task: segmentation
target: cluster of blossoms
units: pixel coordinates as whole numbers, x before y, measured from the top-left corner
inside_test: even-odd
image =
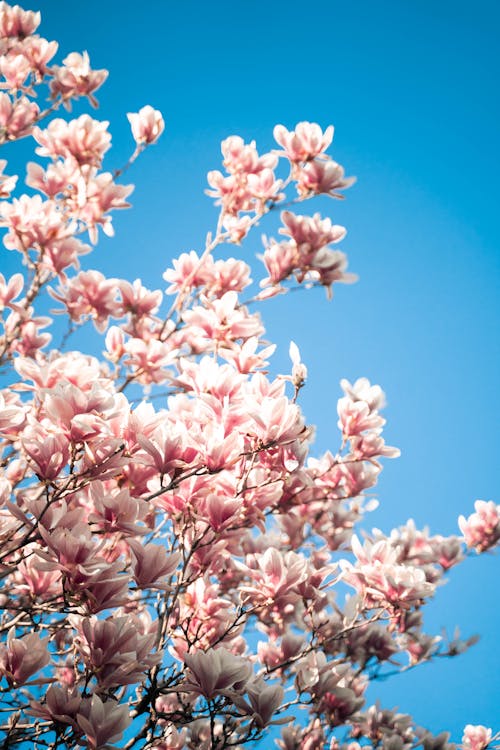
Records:
[[[446,733],[435,737],[402,714],[367,705],[366,688],[379,675],[464,650],[472,641],[446,643],[423,630],[422,608],[446,574],[471,549],[484,553],[500,542],[500,507],[478,500],[475,513],[459,521],[463,537],[432,536],[410,522],[386,535],[376,529],[361,542],[355,526],[377,504],[364,496],[376,484],[383,460],[400,454],[384,442],[383,391],[364,378],[340,382],[344,393],[338,402],[339,450],[316,459],[308,456],[313,433],[296,402],[308,375],[296,344],[290,344],[291,373],[270,375],[274,346],[264,341],[263,321],[239,296],[252,284],[249,265],[239,259],[214,257],[219,244],[240,242],[263,215],[283,203],[294,185],[292,203],[349,187],[342,168],[326,155],[334,130],[302,121],[291,132],[278,125],[273,133],[281,149],[262,155],[235,135],[222,143],[226,174],[209,172],[210,193],[221,206],[217,229],[200,252],[183,252],[164,273],[171,306],[163,311],[163,291],[80,267],[80,258],[92,252],[100,230],[112,235],[112,210],[125,207],[133,186],[117,183],[123,170],[102,171],[111,140],[108,125],[85,114],[70,121],[57,117],[42,128],[41,119],[84,95],[95,105],[94,93],[106,78],[106,71],[92,71],[87,54],[70,53],[61,66],[49,64],[58,47],[35,34],[41,15],[0,2],[0,132],[3,142],[31,135],[37,155],[51,163],[29,162],[25,181],[30,192],[12,197],[18,177],[2,174],[8,163],[0,162],[0,223],[5,251],[17,252],[28,273],[0,274],[0,361],[8,375],[0,395],[0,572],[3,580],[0,620],[0,740],[6,748],[27,745],[103,750],[113,744],[161,750],[222,750],[259,741],[270,725],[281,725],[281,750],[358,750],[362,748],[452,750]],[[262,279],[254,303],[287,289],[283,282],[309,285],[351,281],[344,254],[329,247],[342,239],[346,230],[317,215],[310,217],[282,211],[282,242],[267,241],[263,258],[268,277]],[[38,313],[47,290],[74,329],[91,321],[103,338],[104,360],[76,351],[47,350],[53,318]],[[148,106],[129,116],[135,147],[127,166],[162,134],[161,113]],[[489,728],[467,725],[462,750],[486,750],[495,740]],[[43,112],[32,99],[45,86],[50,104]],[[339,604],[339,583],[353,589],[345,603]],[[274,175],[280,159],[289,166],[288,178]]]

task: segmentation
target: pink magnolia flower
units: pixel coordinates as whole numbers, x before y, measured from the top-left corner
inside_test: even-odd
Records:
[[[284,148],[284,153],[291,162],[304,162],[309,161],[325,151],[332,142],[334,130],[333,126],[328,126],[324,133],[316,123],[304,122],[300,122],[296,126],[294,131],[289,131],[282,125],[276,125],[274,129],[274,139]]]
[[[76,228],[61,221],[61,214],[54,200],[43,200],[40,195],[29,196],[23,194],[19,199],[15,199],[11,202],[1,202],[0,207],[1,225],[8,229],[8,234],[2,239],[7,249],[14,249],[24,253],[30,248],[40,249],[57,241],[67,238]]]
[[[51,659],[47,650],[48,638],[40,639],[37,633],[30,633],[21,638],[15,638],[15,628],[10,628],[5,645],[0,643],[0,674],[5,677],[10,687],[17,687],[27,683],[30,677],[48,664]]]
[[[492,738],[492,730],[482,725],[471,725],[469,724],[465,726],[462,741],[462,746],[463,750],[485,750]]]
[[[294,175],[297,182],[297,191],[300,196],[306,196],[312,194],[327,194],[335,198],[344,198],[336,191],[345,189],[351,186],[355,182],[355,178],[346,178],[344,175],[344,168],[332,160],[322,161],[315,159],[296,169]]]
[[[224,159],[223,164],[227,171],[233,174],[242,173],[247,174],[257,174],[263,170],[268,169],[272,170],[276,167],[278,160],[275,154],[270,153],[260,156],[257,151],[255,141],[253,141],[249,144],[245,144],[243,140],[240,136],[231,136],[221,142],[221,149]]]
[[[297,215],[289,211],[282,211],[281,217],[284,227],[280,228],[279,233],[289,237],[293,240],[303,253],[309,254],[312,251],[316,251],[331,243],[336,243],[342,240],[346,234],[346,230],[343,226],[337,225],[332,225],[330,218],[322,219],[319,213],[309,216]]]
[[[13,101],[8,93],[0,92],[0,143],[7,140],[14,140],[23,136],[29,133],[40,112],[38,105],[34,102],[30,101],[27,97],[23,96]]]
[[[181,289],[185,289],[187,293],[190,288],[202,286],[210,279],[211,266],[214,262],[211,255],[205,258],[201,259],[194,250],[189,253],[183,253],[177,258],[172,261],[173,268],[169,268],[164,272],[163,277],[170,285],[166,290],[167,294],[178,293]]]
[[[225,260],[218,260],[210,264],[206,264],[206,271],[207,279],[205,283],[206,294],[210,296],[222,297],[227,292],[233,290],[237,292],[241,291],[251,283],[249,266],[242,261],[232,258]]]
[[[50,198],[54,198],[61,193],[67,193],[70,185],[75,185],[81,179],[81,175],[78,163],[74,158],[69,156],[64,159],[60,159],[50,164],[44,169],[40,164],[33,162],[28,162],[26,184],[43,193]]]
[[[97,107],[97,101],[93,95],[106,79],[109,71],[103,69],[99,70],[91,70],[88,52],[81,54],[73,52],[63,60],[63,66],[53,66],[52,70],[54,78],[50,81],[51,98],[56,98],[60,95],[65,102],[86,95],[93,106]]]
[[[25,421],[26,413],[23,407],[16,400],[12,398],[8,391],[4,393],[0,390],[0,435],[16,434],[22,426]]]
[[[5,87],[12,91],[20,90],[24,88],[25,81],[31,72],[31,64],[23,54],[17,54],[19,55],[3,56],[0,57],[0,72],[5,80],[5,84],[1,87]]]
[[[353,385],[346,379],[341,379],[340,384],[345,394],[353,401],[365,401],[372,411],[381,409],[385,406],[386,402],[384,393],[379,385],[371,385],[370,381],[366,378],[358,378]]]
[[[3,170],[4,170],[7,164],[7,160],[0,160],[0,198],[8,198],[10,194],[14,189],[17,182],[17,176],[10,176],[3,174]]]
[[[83,113],[79,118],[67,122],[60,118],[53,119],[45,130],[38,127],[34,129],[33,136],[40,145],[35,152],[42,156],[48,156],[54,159],[60,157],[64,158],[73,157],[79,165],[85,165],[100,166],[104,155],[110,147],[111,141],[111,136],[108,130],[109,121],[100,122]]]
[[[22,52],[29,62],[32,68],[40,78],[49,73],[48,64],[58,50],[58,43],[55,41],[50,41],[38,36],[28,36],[23,41],[22,48]]]
[[[497,506],[492,500],[488,502],[479,500],[475,502],[475,512],[466,519],[462,514],[459,518],[458,524],[466,543],[469,548],[474,548],[479,553],[495,547],[500,540],[500,505]]]
[[[12,6],[5,2],[0,2],[0,36],[3,38],[9,38],[14,39],[27,37],[34,33],[40,24],[41,18],[40,12],[30,11],[26,11],[18,5]]]
[[[222,224],[228,235],[228,241],[229,241],[235,244],[240,244],[242,240],[246,237],[252,225],[252,219],[249,215],[238,216],[227,213],[224,216]]]
[[[246,697],[236,694],[230,695],[232,701],[243,714],[252,719],[256,726],[262,729],[270,724],[277,724],[289,721],[288,717],[278,720],[272,721],[272,717],[283,701],[284,691],[280,685],[269,685],[261,677],[248,684],[245,689]]]
[[[162,739],[157,742],[152,746],[152,750],[184,750],[188,738],[187,735],[187,728],[184,728],[180,731],[178,731],[172,722],[165,722],[163,728]],[[157,711],[162,710],[159,705],[159,701],[157,701]]]
[[[375,412],[372,412],[368,404],[364,401],[352,401],[348,396],[338,399],[337,409],[339,417],[338,424],[345,438],[357,436],[366,431],[377,430],[385,424],[385,420]]]
[[[86,736],[88,749],[93,750],[104,750],[108,743],[118,741],[131,721],[128,704],[118,704],[114,699],[109,699],[103,702],[99,695],[95,694],[90,698],[83,699],[76,715],[76,722]]]
[[[131,126],[133,136],[137,144],[141,144],[150,145],[156,142],[164,130],[164,121],[160,111],[153,109],[149,104],[140,109],[138,113],[128,113],[127,116]]]
[[[153,383],[160,383],[164,382],[169,378],[170,372],[167,368],[172,365],[176,355],[176,351],[172,349],[171,342],[162,342],[157,339],[145,340],[141,338],[134,337],[125,342],[124,347],[126,356],[125,363],[134,375],[136,382],[146,385]]]
[[[168,585],[159,580],[171,575],[175,572],[181,556],[179,552],[168,555],[164,547],[151,543],[144,545],[134,539],[129,539],[128,544],[133,554],[132,572],[135,582],[139,588],[148,588],[157,589],[166,588]]]
[[[136,279],[133,283],[123,280],[118,280],[118,287],[121,295],[123,312],[131,315],[135,317],[148,316],[152,315],[157,312],[161,303],[163,295],[160,290],[151,291],[143,286],[140,279]]]
[[[30,700],[30,707],[28,713],[32,715],[49,721],[53,721],[71,726],[75,729],[78,729],[75,718],[82,701],[80,694],[75,690],[71,690],[67,687],[60,687],[56,685],[50,685],[45,695],[45,701],[42,703],[35,700]]]
[[[269,200],[274,202],[284,199],[284,194],[279,192],[282,186],[282,180],[276,179],[273,170],[266,168],[255,174],[249,174],[247,178],[247,185],[249,193],[261,203],[261,210],[263,210],[265,203]]]
[[[90,672],[94,673],[101,689],[144,682],[146,676],[145,672],[161,661],[161,653],[151,653],[155,639],[155,633],[144,634],[140,632],[140,625],[136,618],[129,615],[121,617],[112,617],[105,619],[71,617],[71,621],[78,633],[73,642],[76,649]]]
[[[39,568],[39,558],[32,554],[24,558],[18,567],[18,580],[17,589],[29,592],[31,596],[42,599],[51,597],[61,593],[61,577],[59,571],[46,571]],[[35,551],[36,547],[32,549]]]
[[[249,412],[254,422],[254,431],[263,445],[286,443],[305,436],[305,429],[304,421],[299,408],[296,404],[292,403],[285,397],[265,397],[253,406],[249,397],[248,402]]]
[[[258,314],[249,314],[246,307],[240,306],[237,293],[233,291],[228,291],[221,298],[206,302],[206,306],[198,306],[186,311],[182,316],[188,325],[200,330],[201,336],[221,345],[231,346],[234,341],[240,339],[244,340],[261,334],[263,330]]]
[[[22,437],[22,447],[37,475],[42,479],[52,481],[58,477],[69,461],[70,449],[68,438],[63,434],[56,432],[49,431],[41,425],[34,424],[24,430]]]
[[[93,320],[94,324],[98,331],[102,332],[106,329],[110,316],[120,317],[121,313],[116,279],[107,279],[98,271],[91,270],[81,272],[70,280],[57,291],[51,290],[51,295],[57,300],[63,303],[69,316],[74,321],[80,323],[87,317]]]
[[[273,354],[276,348],[274,344],[258,350],[259,345],[259,341],[258,337],[251,337],[244,342],[241,346],[236,349],[232,350],[225,349],[221,350],[221,357],[234,365],[238,373],[248,374],[263,369],[269,365],[267,358]]]
[[[212,649],[206,652],[200,651],[183,655],[184,662],[190,671],[182,684],[183,690],[199,693],[209,699],[230,688],[234,690],[241,690],[248,681],[252,673],[251,664],[246,660],[233,654],[224,647]]]
[[[239,589],[249,598],[253,601],[266,602],[270,603],[274,602],[275,606],[279,606],[279,600],[293,603],[300,598],[297,588],[307,577],[308,573],[307,561],[303,556],[291,551],[282,554],[278,549],[270,547],[263,554],[259,553],[247,556],[245,565],[240,564],[240,569],[248,574],[251,582]]]
[[[216,199],[216,205],[221,205],[223,209],[223,213],[236,217],[241,211],[252,211],[255,206],[255,200],[248,189],[246,176],[235,175],[231,174],[225,177],[219,170],[212,170],[207,173],[207,179],[208,183],[212,189],[206,191],[207,195]]]
[[[93,508],[88,517],[89,523],[96,524],[98,528],[109,534],[120,532],[127,536],[131,535],[136,536],[147,532],[147,528],[139,524],[146,514],[147,506],[145,502],[138,498],[132,497],[126,488],[110,491],[102,482],[95,481],[91,483],[90,492]]]
[[[106,213],[113,210],[131,207],[126,199],[133,190],[133,185],[120,185],[115,183],[112,174],[107,172],[97,174],[93,168],[84,178],[80,176],[77,180],[77,189],[66,201],[69,217],[84,223],[89,232],[91,243],[96,244],[98,236],[97,226],[101,226],[104,233],[108,236],[114,236],[114,231],[111,217]]]

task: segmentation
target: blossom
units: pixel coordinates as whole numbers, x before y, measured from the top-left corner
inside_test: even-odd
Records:
[[[118,705],[112,698],[103,702],[99,696],[95,694],[90,698],[83,699],[75,718],[78,725],[85,734],[88,746],[91,750],[104,750],[108,743],[117,741],[122,737],[123,733],[130,723],[129,709],[126,704]]]
[[[23,136],[30,132],[32,126],[37,119],[40,111],[38,105],[34,102],[30,101],[27,97],[23,96],[14,100],[10,97],[8,93],[0,92],[0,142],[7,140],[13,140]]]
[[[93,106],[97,106],[97,101],[93,95],[106,79],[108,74],[108,70],[91,70],[88,54],[85,50],[82,54],[73,52],[63,60],[63,66],[53,66],[53,77],[50,83],[52,99],[60,95],[66,103],[69,99],[75,99],[86,95]]]
[[[143,588],[163,588],[167,586],[158,581],[160,579],[169,576],[176,570],[180,557],[180,553],[175,553],[168,555],[164,547],[151,543],[144,545],[132,539],[128,543],[133,555],[133,577],[138,587]]]
[[[272,721],[272,716],[281,704],[284,696],[284,689],[279,685],[269,685],[262,679],[256,679],[246,686],[245,692],[247,697],[246,699],[238,695],[231,695],[231,699],[240,711],[245,715],[252,719],[257,727],[262,728],[271,724],[282,723],[279,721]],[[288,721],[286,718],[281,721]]]
[[[301,162],[308,161],[321,154],[328,148],[333,138],[334,128],[330,124],[323,134],[319,125],[315,123],[305,122],[300,122],[296,126],[294,131],[289,131],[282,125],[276,125],[274,129],[274,136],[276,141],[283,147],[285,155],[293,162]]]
[[[237,690],[242,688],[248,681],[252,672],[252,667],[247,661],[240,657],[234,655],[223,647],[216,649],[211,649],[206,652],[200,651],[190,654],[185,654],[184,661],[189,670],[188,676],[183,683],[183,689],[199,693],[210,699],[219,693],[230,688]]]
[[[108,121],[99,122],[84,113],[78,118],[67,122],[60,118],[53,119],[45,130],[38,127],[33,130],[33,137],[40,144],[36,151],[39,155],[53,158],[62,157],[73,157],[79,165],[87,165],[100,166],[104,155],[110,147],[111,136],[107,129],[109,125]]]
[[[479,553],[492,548],[500,541],[500,506],[495,505],[492,501],[488,502],[479,500],[475,504],[475,512],[466,519],[462,514],[459,518],[459,527],[469,548],[473,548]]]
[[[51,659],[47,650],[48,638],[40,639],[37,633],[29,633],[22,638],[15,638],[15,628],[11,628],[8,634],[6,644],[0,644],[0,674],[5,677],[10,687],[17,687],[26,683],[30,677],[48,664]]]
[[[327,194],[335,198],[343,198],[337,191],[348,188],[355,182],[355,178],[346,178],[344,175],[344,168],[332,160],[324,161],[317,159],[313,159],[295,171],[295,177],[297,181],[297,191],[301,197],[312,193],[317,194]]]
[[[131,125],[132,133],[136,143],[148,145],[154,144],[158,140],[164,129],[164,121],[160,111],[153,109],[149,104],[140,109],[138,113],[128,113],[127,117]]]
[[[92,271],[80,272],[57,291],[51,290],[51,295],[57,300],[63,303],[70,318],[76,322],[81,323],[87,316],[92,319],[96,328],[101,332],[105,331],[110,316],[120,317],[120,305],[118,295],[118,288],[115,279],[106,279],[99,271]]]
[[[492,730],[482,725],[473,725],[469,724],[465,726],[462,741],[462,746],[463,750],[485,750],[489,743],[492,737]]]
[[[101,688],[108,688],[142,682],[145,678],[145,672],[161,660],[161,653],[151,653],[155,638],[153,633],[140,633],[140,623],[130,615],[99,620],[95,618],[72,618],[73,625],[77,628],[78,634],[74,641],[74,645],[90,672],[94,673]]]
[[[17,180],[17,176],[10,176],[3,174],[3,170],[4,170],[7,164],[7,160],[0,160],[0,198],[8,198],[11,193],[15,187]]]
[[[21,38],[26,37],[34,33],[39,25],[41,20],[41,12],[27,11],[17,5],[12,6],[5,2],[0,2],[0,35],[4,38]]]

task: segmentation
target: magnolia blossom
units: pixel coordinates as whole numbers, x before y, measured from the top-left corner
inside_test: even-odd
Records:
[[[63,66],[53,66],[54,77],[50,83],[52,97],[62,96],[65,103],[83,96],[87,96],[93,106],[97,106],[97,101],[93,95],[106,79],[108,74],[108,70],[92,70],[90,66],[90,60],[87,52],[79,53],[73,52],[63,60]]]
[[[323,133],[319,125],[315,123],[305,122],[300,122],[296,126],[294,131],[288,131],[283,125],[276,125],[274,129],[274,136],[276,140],[283,148],[286,155],[293,162],[302,162],[307,161],[323,153],[332,142],[334,130],[333,126],[329,126]]]
[[[469,724],[465,726],[462,741],[462,746],[463,750],[484,750],[489,744],[492,737],[492,729],[481,725],[473,725]]]
[[[459,518],[459,526],[468,547],[476,549],[477,552],[482,552],[497,545],[500,540],[500,506],[491,501],[489,502],[478,500],[475,504],[475,512],[466,519],[462,514]]]
[[[154,110],[149,104],[140,109],[138,113],[128,113],[127,116],[131,126],[133,137],[138,144],[150,145],[156,142],[164,130],[164,121],[162,115],[158,110]]]
[[[15,628],[10,628],[5,645],[0,643],[0,674],[5,677],[10,687],[17,687],[24,684],[36,673],[49,663],[50,657],[47,650],[48,638],[41,639],[36,633],[27,634],[22,638],[15,638]]]
[[[251,665],[240,657],[235,656],[223,648],[204,652],[200,651],[184,655],[184,662],[189,669],[188,675],[183,684],[183,689],[198,692],[207,698],[211,698],[228,688],[236,690],[245,686],[249,679],[252,672]]]

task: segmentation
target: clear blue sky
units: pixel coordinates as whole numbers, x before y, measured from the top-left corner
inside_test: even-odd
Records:
[[[288,367],[287,346],[292,337],[298,344],[311,375],[301,401],[308,421],[317,425],[316,452],[337,447],[336,410],[339,378],[365,375],[385,388],[389,399],[387,440],[402,449],[401,459],[387,463],[378,490],[381,508],[366,521],[387,530],[412,516],[419,525],[429,524],[433,533],[457,533],[456,516],[471,513],[474,499],[498,499],[499,250],[498,193],[499,148],[498,47],[500,7],[496,1],[430,0],[318,0],[314,2],[245,0],[68,1],[44,0],[41,33],[60,42],[60,53],[88,49],[94,67],[108,67],[111,76],[101,91],[99,118],[111,120],[114,148],[107,163],[114,168],[125,160],[131,146],[125,114],[149,102],[163,111],[167,128],[161,143],[147,153],[129,175],[136,184],[133,210],[115,216],[116,239],[102,242],[97,253],[82,260],[112,276],[141,277],[146,285],[163,288],[162,273],[172,257],[203,244],[205,232],[215,226],[216,213],[204,192],[207,170],[220,166],[219,140],[234,133],[256,141],[263,151],[272,147],[272,126],[279,121],[290,128],[303,119],[337,126],[331,154],[359,179],[344,203],[324,199],[310,206],[349,228],[343,247],[360,279],[357,285],[339,288],[331,304],[320,292],[275,299],[262,310],[270,339],[281,344],[274,363],[278,373]],[[460,625],[464,636],[480,631],[483,640],[463,657],[438,663],[377,686],[370,693],[436,731],[450,729],[457,740],[465,723],[483,723],[500,729],[498,618],[499,555],[474,559],[456,571],[428,610],[428,631]],[[241,251],[250,263],[261,248],[258,231]],[[272,221],[261,225],[262,232],[276,231]]]

